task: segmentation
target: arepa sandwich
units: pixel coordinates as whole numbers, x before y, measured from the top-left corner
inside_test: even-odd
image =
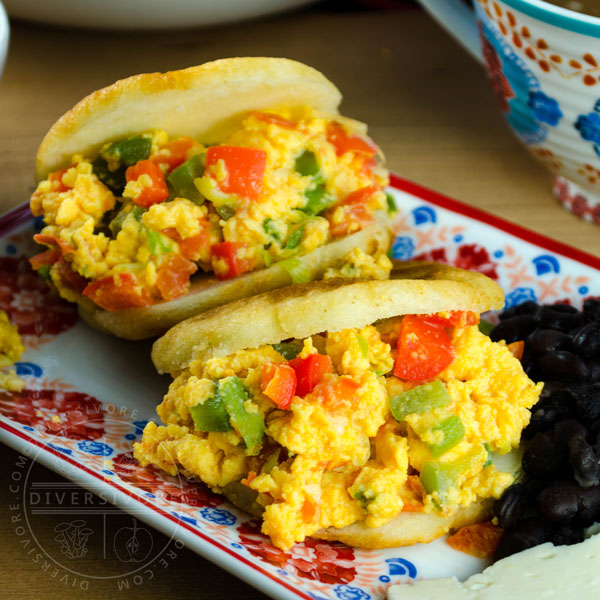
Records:
[[[488,518],[490,505],[513,482],[518,459],[502,468],[499,457],[513,455],[542,388],[525,375],[520,363],[504,343],[494,343],[477,328],[480,312],[503,307],[503,294],[497,284],[480,274],[435,263],[399,263],[388,281],[335,279],[290,286],[217,308],[180,323],[155,342],[151,355],[158,371],[171,373],[174,379],[157,411],[164,425],[148,422],[140,442],[134,445],[134,455],[142,466],[153,464],[172,475],[178,473],[201,481],[245,510],[263,518],[262,531],[282,550],[312,535],[367,548],[393,547],[429,541],[451,530]]]
[[[38,184],[30,203],[34,216],[43,216],[45,226],[34,240],[48,248],[30,260],[35,269],[53,284],[64,298],[78,303],[83,318],[96,328],[133,340],[157,335],[185,318],[221,304],[267,290],[328,275],[386,277],[391,266],[385,254],[390,244],[384,188],[389,180],[379,148],[366,136],[366,125],[338,115],[341,96],[336,87],[316,70],[292,60],[273,58],[229,58],[174,72],[143,74],[121,80],[86,97],[54,124],[38,149],[36,173]]]

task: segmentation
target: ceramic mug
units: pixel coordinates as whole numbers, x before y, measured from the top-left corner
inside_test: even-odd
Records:
[[[484,65],[506,120],[528,151],[556,175],[553,192],[566,208],[585,219],[600,225],[600,19],[552,5],[540,0],[475,0],[473,11],[461,0],[419,0],[423,7]]]

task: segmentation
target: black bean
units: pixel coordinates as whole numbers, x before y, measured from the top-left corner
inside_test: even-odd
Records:
[[[580,487],[576,483],[568,481],[561,481],[551,485],[540,492],[536,499],[537,508],[544,517],[551,521],[559,523],[566,523],[575,519],[580,523],[592,523],[600,513],[600,486],[585,488]]]
[[[550,540],[555,546],[564,545],[571,545],[582,542],[584,538],[584,529],[582,526],[560,525],[551,532]]]
[[[539,365],[542,375],[548,379],[558,379],[562,381],[584,381],[588,380],[590,376],[590,372],[584,361],[578,356],[570,352],[563,350],[545,354],[539,357]]]
[[[537,326],[541,328],[547,328],[559,330],[566,333],[570,330],[583,324],[583,316],[578,312],[575,314],[561,311],[549,306],[539,306],[533,315],[534,321]]]
[[[589,299],[584,302],[583,307],[583,314],[585,319],[590,322],[595,321],[600,321],[600,299]]]
[[[600,359],[596,360],[586,362],[590,372],[590,381],[595,382],[600,382]]]
[[[600,383],[591,383],[575,386],[573,388],[575,415],[582,423],[589,425],[600,418]]]
[[[552,526],[543,520],[537,517],[529,517],[521,521],[514,527],[506,531],[499,543],[494,556],[494,561],[541,544],[549,540],[552,530]]]
[[[537,309],[539,305],[534,301],[528,301],[521,304],[512,307],[502,312],[499,316],[500,320],[508,319],[518,315],[528,314],[532,314]]]
[[[523,515],[527,505],[527,492],[523,484],[517,483],[507,488],[499,499],[495,501],[493,508],[493,513],[498,519],[500,526],[506,529],[513,527],[520,520]]]
[[[560,350],[569,350],[571,345],[571,340],[567,334],[553,329],[537,329],[527,337],[526,342],[536,354],[540,355]]]
[[[572,349],[577,354],[586,359],[591,359],[600,358],[600,322],[586,324],[583,328],[581,328],[573,340]]]
[[[494,341],[504,340],[509,343],[525,339],[534,328],[533,316],[529,315],[518,315],[511,318],[503,320],[490,332],[490,338]]]
[[[549,480],[554,478],[559,475],[568,473],[569,468],[568,455],[563,446],[556,443],[555,439],[554,430],[536,434],[523,453],[522,462],[522,466],[525,473],[529,476],[536,478]]]
[[[585,488],[599,485],[600,483],[598,464],[598,459],[593,449],[587,442],[584,436],[579,435],[572,437],[569,443],[569,459],[575,479],[579,485]]]
[[[530,422],[523,432],[523,438],[527,440],[531,439],[538,433],[552,429],[557,421],[571,416],[572,412],[572,406],[571,402],[557,396],[540,400],[532,409]]]
[[[573,314],[578,314],[580,311],[575,307],[566,303],[555,303],[555,304],[548,306],[556,311],[561,312]]]

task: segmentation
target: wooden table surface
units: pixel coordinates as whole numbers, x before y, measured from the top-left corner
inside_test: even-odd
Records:
[[[253,55],[292,57],[316,67],[336,83],[344,94],[343,113],[369,123],[371,135],[384,149],[390,169],[413,180],[589,252],[600,255],[600,229],[563,210],[551,196],[551,176],[529,156],[507,130],[481,67],[416,7],[409,3],[395,11],[349,9],[341,11],[327,5],[253,22],[206,30],[135,34],[69,30],[13,22],[11,44],[0,93],[0,213],[27,200],[33,188],[34,155],[40,140],[53,121],[84,95],[119,78],[139,72],[175,69],[222,57]],[[154,570],[148,578],[119,591],[111,579],[92,580],[85,590],[75,576],[43,568],[18,535],[10,507],[16,503],[9,485],[19,459],[16,453],[5,447],[1,453],[0,530],[4,544],[0,570],[0,598],[60,598],[79,594],[91,599],[108,597],[153,599],[166,597],[205,599],[262,598],[261,594],[186,549],[170,548],[177,556]],[[84,567],[101,572],[120,568],[118,560],[91,556]],[[59,485],[65,480],[36,464],[30,478]],[[42,547],[57,537],[52,525],[41,522],[35,531]],[[155,545],[165,543],[161,533],[153,533]]]

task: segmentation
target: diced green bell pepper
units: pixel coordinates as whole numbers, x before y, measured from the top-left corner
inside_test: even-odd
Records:
[[[210,432],[224,432],[231,431],[230,419],[223,402],[217,390],[215,396],[208,399],[203,403],[190,408],[190,412],[194,421],[195,429],[199,431]]]
[[[228,220],[233,217],[236,213],[235,207],[229,204],[224,204],[220,206],[215,206],[215,210],[222,220]]]
[[[428,444],[431,453],[434,458],[438,458],[450,450],[464,439],[465,433],[464,427],[459,417],[455,415],[450,416],[431,428],[431,432],[440,432],[444,435],[441,442],[433,444]]]
[[[263,228],[265,232],[276,241],[281,242],[281,236],[278,230],[275,225],[274,220],[267,216],[263,223]]]
[[[356,332],[356,337],[361,353],[364,358],[368,358],[369,354],[369,347],[368,343],[364,337],[360,334]]]
[[[50,271],[51,265],[47,264],[43,265],[42,265],[38,268],[37,273],[43,278],[47,280],[50,280]]]
[[[147,159],[150,155],[152,144],[152,138],[148,136],[136,136],[121,140],[113,143],[102,153],[104,157],[114,158],[118,159],[121,164],[131,166],[142,160]]]
[[[302,345],[300,342],[292,341],[290,342],[283,342],[277,343],[272,345],[275,350],[284,357],[288,361],[296,358],[302,349]]]
[[[175,169],[168,175],[167,180],[172,187],[175,196],[185,198],[199,205],[204,204],[204,198],[197,189],[194,183],[194,179],[202,177],[205,169],[205,154],[196,154]]]
[[[386,197],[387,211],[389,215],[396,213],[398,209],[392,195],[388,193],[386,193]]]
[[[100,156],[92,162],[92,171],[94,175],[114,193],[120,196],[122,193],[126,184],[125,172],[126,167],[122,166],[113,171],[111,171],[108,167],[107,161]]]
[[[437,408],[441,408],[447,406],[451,400],[446,388],[441,381],[433,381],[413,388],[401,394],[396,395],[389,398],[388,403],[393,416],[399,421],[404,420],[408,414],[421,414]]]
[[[479,321],[478,327],[481,332],[486,335],[489,335],[495,326],[493,323],[487,321],[481,320]]]
[[[270,473],[273,468],[278,465],[281,450],[278,448],[271,454],[269,456],[263,465],[261,469],[261,473]]]
[[[487,453],[487,457],[486,461],[483,466],[483,468],[485,468],[493,464],[492,455],[489,443],[485,442],[484,441],[483,446]]]
[[[369,489],[365,490],[365,488],[361,486],[359,489],[354,492],[353,497],[356,500],[360,507],[366,510],[369,504],[375,500],[377,496],[373,490]]]
[[[434,461],[428,461],[423,464],[420,475],[420,480],[427,494],[431,494],[435,492],[443,499],[448,490],[456,486],[460,475],[474,466],[480,460],[481,452],[478,448],[475,448],[464,456],[456,461],[445,463]]]
[[[244,402],[249,398],[248,390],[240,378],[236,376],[231,376],[218,381],[219,396],[222,400],[226,410],[229,415],[231,424],[234,428],[242,437],[248,450],[253,454],[257,453],[263,438],[265,425],[262,415],[257,412],[255,413],[247,412],[244,406]]]
[[[314,176],[320,174],[320,166],[314,153],[309,150],[304,150],[295,160],[295,169],[301,176]]]
[[[286,249],[296,249],[299,245],[302,239],[304,232],[304,225],[300,225],[296,230],[292,232],[288,238],[286,245]]]
[[[292,279],[293,283],[306,283],[311,281],[311,273],[309,268],[298,258],[292,258],[280,261],[277,263],[286,270]]]
[[[164,243],[163,237],[160,233],[154,230],[145,227],[148,238],[148,242],[150,251],[152,255],[156,255],[159,248],[161,253],[167,253],[171,251],[171,248]]]
[[[309,215],[314,216],[319,214],[329,207],[335,202],[335,198],[326,192],[324,184],[317,184],[314,188],[306,190],[304,194],[307,199],[307,205],[301,210]]]

